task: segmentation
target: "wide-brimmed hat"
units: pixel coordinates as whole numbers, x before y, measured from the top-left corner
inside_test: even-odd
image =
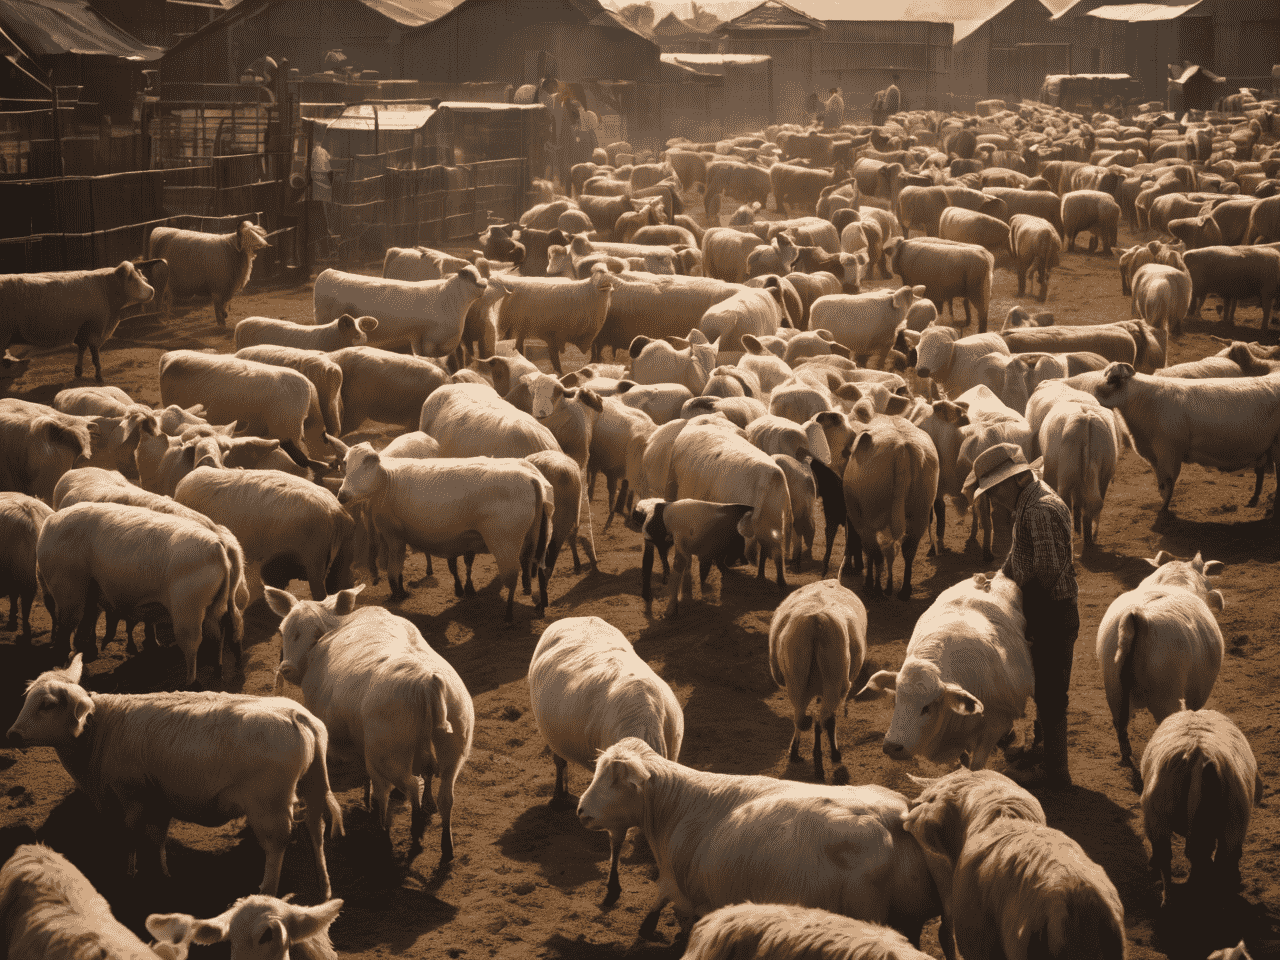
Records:
[[[978,455],[963,488],[963,492],[968,498],[972,502],[1001,482],[1020,473],[1032,471],[1032,467],[1027,461],[1020,446],[1010,441],[991,446]]]

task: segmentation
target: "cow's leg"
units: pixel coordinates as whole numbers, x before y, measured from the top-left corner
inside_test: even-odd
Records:
[[[908,536],[902,543],[901,551],[904,563],[903,579],[901,588],[897,595],[899,599],[909,600],[911,596],[912,584],[912,570],[913,562],[919,546],[919,540]]]
[[[824,767],[822,753],[822,734],[823,724],[816,722],[813,725],[813,748],[812,755],[814,774],[816,779],[823,780],[825,779]]]
[[[808,730],[812,720],[806,712],[798,715],[794,718],[794,729],[789,751],[789,762],[798,764],[802,760],[799,749],[802,733]]]
[[[834,712],[834,703],[830,706],[833,712],[823,720],[823,726],[827,734],[828,743],[830,750],[830,755],[833,762],[837,763],[841,761],[842,755],[837,743],[836,732],[836,720]]]
[[[457,562],[457,555],[447,557],[446,561],[448,568],[453,577],[455,597],[462,598],[464,595],[463,585],[458,573]]]

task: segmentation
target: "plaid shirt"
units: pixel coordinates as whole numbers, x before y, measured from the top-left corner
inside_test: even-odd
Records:
[[[1072,553],[1072,515],[1062,499],[1044,481],[1035,480],[1023,487],[1013,511],[1013,540],[1009,555],[1001,569],[1022,588],[1035,580],[1056,600],[1075,600],[1078,592]]]

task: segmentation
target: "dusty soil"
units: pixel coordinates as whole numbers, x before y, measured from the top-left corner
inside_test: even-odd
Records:
[[[600,490],[593,506],[599,564],[576,573],[564,555],[550,586],[552,603],[543,619],[520,597],[514,624],[506,626],[489,558],[476,561],[477,597],[456,602],[443,564],[428,578],[420,555],[408,565],[412,597],[391,609],[410,619],[460,673],[476,703],[475,747],[460,779],[453,821],[458,858],[438,871],[438,817],[426,831],[426,850],[407,863],[409,814],[401,800],[389,848],[363,807],[359,768],[331,767],[347,822],[347,836],[329,843],[333,892],[347,904],[332,933],[344,957],[678,958],[673,914],[664,913],[660,945],[636,940],[637,927],[656,891],[654,862],[642,844],[623,855],[621,902],[601,910],[608,864],[608,836],[584,830],[572,813],[550,810],[554,766],[531,715],[525,674],[541,630],[558,617],[598,614],[622,630],[675,691],[687,716],[682,762],[700,770],[808,779],[812,768],[788,763],[790,708],[768,674],[767,626],[781,595],[740,568],[712,580],[674,623],[653,615],[639,599],[640,540],[618,522],[605,531],[606,504]],[[1280,543],[1262,508],[1246,509],[1254,478],[1186,467],[1176,490],[1174,520],[1156,527],[1157,490],[1148,464],[1129,451],[1109,492],[1097,554],[1078,562],[1081,622],[1070,707],[1071,791],[1039,793],[1052,825],[1072,835],[1106,870],[1122,895],[1132,960],[1203,960],[1211,950],[1246,938],[1255,958],[1280,955],[1280,819],[1274,799],[1255,812],[1245,847],[1242,891],[1160,909],[1159,881],[1149,873],[1138,796],[1119,755],[1093,651],[1098,623],[1114,597],[1138,584],[1158,549],[1224,561],[1222,627],[1228,650],[1209,705],[1229,715],[1248,736],[1272,792],[1280,781],[1277,613]],[[124,920],[141,933],[147,912],[181,910],[208,917],[258,887],[263,856],[235,822],[219,830],[176,824],[169,843],[170,880],[149,872],[125,878],[115,828],[76,792],[51,749],[0,750],[0,826],[27,825],[82,867]],[[152,318],[126,322],[103,351],[106,379],[147,403],[159,401],[155,362],[163,350],[182,347],[230,350],[230,333],[215,327],[209,305],[189,304],[167,325]],[[952,515],[942,557],[918,559],[912,600],[869,599],[869,657],[878,667],[900,665],[914,621],[940,591],[983,567],[975,544],[965,544],[968,519]],[[889,700],[851,705],[838,726],[852,783],[880,783],[914,796],[910,776],[944,772],[917,762],[893,763],[879,749],[893,706]],[[1076,253],[1053,276],[1048,305],[1062,322],[1104,322],[1128,317],[1113,258]],[[127,659],[119,640],[87,672],[86,683],[96,690],[141,691],[177,684],[181,659],[173,647]],[[66,652],[49,650],[48,615],[37,605],[34,652],[21,652],[10,633],[0,637],[0,725],[13,722],[25,682]],[[266,694],[279,656],[275,616],[259,601],[248,612],[244,672],[224,675],[226,689]],[[308,319],[311,311],[310,287],[253,290],[232,303],[232,320],[252,314]],[[1222,329],[1216,319],[1196,322],[1171,347],[1171,364],[1217,351],[1210,333],[1256,340],[1261,313],[1241,308],[1236,330]],[[37,360],[12,394],[46,403],[71,380],[72,352],[58,349]],[[289,852],[281,889],[313,903],[319,890],[301,830]],[[1014,302],[1015,280],[1002,271],[996,277],[991,316],[1000,319]],[[1136,754],[1154,731],[1151,716],[1142,712],[1131,724]],[[362,593],[361,603],[388,604],[386,579]],[[810,583],[820,574],[812,562],[788,574],[791,585]],[[587,771],[573,770],[571,788],[579,794],[590,780]],[[924,948],[937,957],[936,922],[926,929]],[[1187,874],[1179,845],[1174,856],[1179,881]],[[210,947],[195,956],[223,956]]]

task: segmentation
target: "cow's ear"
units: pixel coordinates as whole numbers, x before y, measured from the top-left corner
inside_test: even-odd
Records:
[[[949,683],[944,685],[944,695],[948,709],[960,716],[975,716],[983,713],[984,708],[982,702],[958,684]]]
[[[325,600],[325,605],[330,607],[335,614],[346,616],[354,610],[356,605],[356,599],[361,591],[365,588],[365,584],[361,583],[349,588],[342,590],[337,594]]]
[[[91,695],[79,686],[79,685],[68,688],[68,697],[72,708],[75,724],[73,736],[77,737],[82,734],[87,719],[94,709],[94,705]]]
[[[885,670],[881,670],[872,675],[867,681],[864,687],[853,696],[855,700],[861,702],[879,698],[886,693],[896,693],[897,673]]]
[[[293,608],[298,602],[294,596],[286,591],[266,584],[264,588],[264,598],[272,611],[282,618],[288,615]]]

